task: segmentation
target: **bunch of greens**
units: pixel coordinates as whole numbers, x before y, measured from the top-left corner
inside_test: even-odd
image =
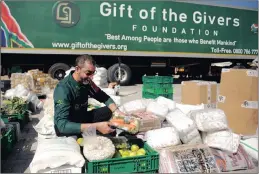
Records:
[[[5,115],[22,114],[27,110],[24,109],[26,109],[25,107],[27,104],[26,100],[22,99],[24,98],[14,97],[13,99],[9,100],[4,100],[3,103],[3,107],[1,109],[2,114]]]

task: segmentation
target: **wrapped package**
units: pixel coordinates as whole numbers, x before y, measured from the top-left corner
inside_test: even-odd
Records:
[[[133,116],[140,119],[140,125],[139,132],[145,132],[149,130],[156,129],[162,128],[161,127],[161,122],[159,118],[153,114],[152,113],[144,112],[134,112],[136,113],[132,113],[132,117]]]
[[[154,114],[159,117],[161,121],[164,121],[169,110],[167,106],[162,104],[158,104],[157,102],[151,102],[147,107],[146,111],[149,112],[153,113]]]
[[[146,110],[146,106],[143,104],[142,100],[133,100],[135,101],[131,101],[124,104],[120,107],[120,109],[128,114],[130,114],[134,112],[142,112]]]
[[[198,105],[194,105],[182,104],[176,103],[176,108],[180,109],[184,114],[187,114],[191,111],[203,109],[205,108],[204,104]]]
[[[197,144],[195,145],[182,145],[160,149],[158,151],[160,156],[159,157],[159,173],[219,173],[220,171],[218,167],[214,157],[209,147],[203,144]]]
[[[166,97],[159,96],[156,100],[157,103],[159,104],[166,105],[168,107],[169,111],[171,111],[175,109],[176,108],[176,104],[173,100],[165,98]]]
[[[145,135],[145,138],[148,144],[153,148],[160,149],[158,148],[163,148],[168,146],[172,146],[181,144],[181,142],[178,134],[174,127],[168,127],[164,128],[147,131]]]
[[[116,116],[116,115],[112,117],[109,122],[110,122],[111,125],[123,130],[124,130],[132,134],[135,134],[139,132],[140,124],[140,120],[137,118],[130,116]]]
[[[245,150],[249,155],[250,156],[254,159],[258,161],[258,137],[253,137],[255,138],[250,138],[245,140],[241,140],[241,142],[240,142],[243,147]]]
[[[193,120],[186,116],[183,112],[178,109],[175,109],[169,113],[166,117],[167,122],[171,124],[178,132],[181,140],[184,144],[191,143],[201,143],[202,141],[199,133]],[[195,139],[195,141],[191,141],[194,139]]]
[[[197,126],[198,130],[205,132],[213,132],[217,131],[224,130],[228,129],[228,126],[226,117],[225,112],[219,109],[205,109],[203,110],[199,110],[193,111],[189,114],[191,118],[192,119],[193,119]]]
[[[229,172],[239,170],[247,170],[254,169],[254,167],[255,167],[251,157],[248,155],[241,145],[240,145],[236,153],[232,154],[231,153],[227,153],[223,151],[217,149],[211,148],[212,153],[214,156],[216,160],[217,164],[221,171],[222,172]]]
[[[230,131],[224,130],[223,131],[213,132],[202,132],[202,137],[203,143],[208,145],[210,147],[220,149],[224,151],[226,151],[230,153],[236,153],[238,149],[240,142],[240,135],[234,133]]]

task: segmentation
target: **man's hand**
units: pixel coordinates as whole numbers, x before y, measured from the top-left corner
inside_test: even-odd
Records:
[[[96,129],[103,134],[108,134],[114,132],[115,130],[110,127],[108,122],[99,122],[94,124],[96,124]]]

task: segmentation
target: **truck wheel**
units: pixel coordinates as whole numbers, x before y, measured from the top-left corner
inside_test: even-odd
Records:
[[[65,72],[71,68],[66,64],[62,63],[55,63],[57,64],[53,64],[49,69],[48,72],[51,76],[51,77],[55,79],[62,80],[65,76]]]
[[[121,64],[121,77],[122,75],[120,83],[121,86],[125,86],[128,85],[131,79],[132,74],[131,70],[127,65],[123,64]],[[119,74],[118,67],[119,69],[119,64],[115,64],[109,68],[108,71],[108,80],[111,82],[117,82],[119,79]]]

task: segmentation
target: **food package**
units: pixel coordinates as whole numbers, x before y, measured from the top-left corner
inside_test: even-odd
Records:
[[[146,107],[142,101],[143,100],[133,100],[135,101],[131,101],[124,104],[120,107],[121,109],[122,110],[128,114],[130,114],[134,112],[142,112],[146,110]]]
[[[111,121],[109,121],[111,125],[123,130],[132,134],[135,134],[139,132],[140,124],[140,119],[130,116],[118,116],[114,115],[110,120]]]
[[[203,109],[205,110],[200,110],[192,111],[190,114],[191,119],[193,119],[197,126],[198,130],[205,132],[213,132],[217,131],[224,130],[228,129],[228,126],[226,117],[225,112],[219,109]]]
[[[250,156],[254,159],[258,161],[258,137],[254,137],[256,138],[250,138],[245,140],[241,140],[240,144],[242,145],[245,150],[249,155]]]
[[[157,103],[159,104],[166,105],[168,107],[169,111],[171,111],[175,109],[176,108],[176,104],[173,100],[165,98],[166,97],[159,96],[156,100]]]
[[[101,136],[96,136],[93,140],[93,136],[88,142],[87,138],[84,142],[83,153],[87,160],[91,161],[98,160],[102,160],[112,158],[115,153],[115,147],[111,140],[105,137]]]
[[[220,171],[218,167],[214,157],[209,147],[203,144],[197,144],[195,145],[182,145],[164,148],[162,149],[158,149],[159,155],[159,173],[219,173]]]
[[[193,120],[188,117],[182,112],[178,109],[175,109],[169,113],[166,117],[167,122],[171,124],[178,132],[181,140],[184,144],[191,143],[202,142],[201,139],[200,135]],[[191,142],[192,138],[196,140]]]
[[[162,128],[161,127],[161,122],[159,118],[153,114],[152,113],[144,112],[135,112],[137,113],[132,113],[132,116],[140,119],[140,125],[139,132],[145,132],[149,130],[156,129]]]
[[[153,148],[160,149],[158,148],[163,148],[168,146],[172,146],[181,144],[181,142],[178,133],[175,129],[176,128],[171,127],[168,127],[164,128],[147,131],[145,135],[145,138],[148,144]]]
[[[199,131],[195,128],[193,129],[191,129],[193,130],[185,134],[180,136],[181,141],[185,144],[193,144],[202,143],[202,141]]]
[[[167,106],[162,104],[158,104],[157,102],[151,102],[147,107],[146,111],[149,112],[153,113],[154,114],[159,117],[161,121],[164,121],[169,110]]]
[[[202,137],[203,143],[208,145],[210,147],[220,149],[224,151],[226,151],[230,153],[236,153],[238,149],[240,142],[240,135],[239,135],[227,130],[222,130],[224,131],[212,132],[202,132]]]
[[[180,109],[184,114],[189,114],[190,111],[198,110],[206,108],[205,107],[205,105],[204,104],[198,105],[192,105],[184,104],[176,103],[176,108]]]
[[[240,145],[237,152],[233,154],[222,151],[217,149],[211,148],[212,153],[214,156],[216,160],[217,164],[221,171],[222,172],[229,172],[239,170],[247,170],[254,169],[254,164],[250,156],[245,152],[244,148]]]

